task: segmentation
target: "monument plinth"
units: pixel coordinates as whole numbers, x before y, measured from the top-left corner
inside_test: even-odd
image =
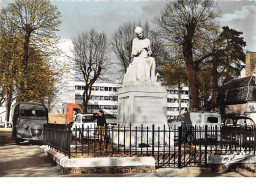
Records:
[[[153,86],[141,85],[136,86],[128,86],[124,87],[119,90],[118,101],[118,123],[120,127],[129,127],[131,124],[132,128],[136,127],[140,128],[142,124],[146,129],[147,125],[149,129],[153,129],[152,128],[153,123],[157,129],[159,126],[162,130],[165,124],[167,128],[167,91],[165,87],[161,86],[151,85]]]

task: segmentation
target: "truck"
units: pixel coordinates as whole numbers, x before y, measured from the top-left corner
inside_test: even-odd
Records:
[[[62,106],[62,113],[49,113],[49,123],[63,124],[72,125],[75,119],[76,115],[83,112],[82,108],[77,104],[71,103],[64,103]]]
[[[222,123],[220,114],[216,112],[193,111],[191,111],[178,116],[177,120],[171,121],[173,122],[167,123],[170,128],[170,129],[175,130],[175,136],[177,139],[178,135],[178,130],[180,126],[182,129],[182,138],[185,142],[190,143],[194,141],[204,140],[205,138],[205,126],[209,127],[208,128],[207,135],[207,139],[210,140],[215,141],[219,141],[220,139],[220,131]]]
[[[39,103],[16,103],[13,107],[11,115],[12,117],[12,136],[15,140],[16,144],[18,145],[23,141],[42,140],[43,136],[43,126],[47,124],[48,122],[48,111],[47,107],[43,104]]]
[[[76,115],[75,120],[71,128],[72,132],[72,135],[74,139],[80,139],[78,140],[85,139],[98,139],[98,135],[96,135],[97,121],[93,119],[93,114],[84,114],[80,113]]]

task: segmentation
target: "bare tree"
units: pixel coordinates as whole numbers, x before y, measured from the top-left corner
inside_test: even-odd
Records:
[[[88,103],[91,97],[91,93],[92,87],[95,82],[100,76],[105,68],[110,65],[109,60],[109,55],[107,39],[105,33],[99,33],[92,29],[88,32],[82,32],[72,39],[73,45],[74,47],[72,52],[74,56],[75,70],[80,74],[83,79],[85,86],[82,99],[83,99],[83,105],[85,114],[88,112]]]
[[[217,25],[215,20],[219,13],[219,10],[215,4],[213,0],[177,0],[169,3],[159,18],[155,20],[155,21],[159,28],[159,33],[167,46],[171,48],[172,54],[183,54],[183,59],[188,75],[188,81],[190,92],[190,108],[199,108],[199,82],[197,77],[199,69],[200,69],[199,65],[203,63],[205,59],[212,55],[212,50],[219,31],[219,26]]]
[[[135,24],[133,24],[129,22],[129,23],[124,24],[118,28],[115,32],[113,36],[112,43],[112,47],[115,54],[119,62],[123,67],[124,68],[124,72],[126,72],[128,67],[132,60],[131,54],[132,50],[132,41],[134,37],[134,34]]]

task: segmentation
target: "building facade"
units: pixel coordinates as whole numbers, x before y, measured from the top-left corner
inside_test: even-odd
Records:
[[[168,86],[167,89],[167,114],[168,120],[175,119],[176,119],[179,114],[179,90],[177,86]],[[181,114],[188,111],[189,105],[189,88],[186,86],[182,86],[181,89]]]
[[[106,115],[112,116],[116,118],[118,113],[118,91],[121,87],[121,84],[105,83],[94,83],[92,90],[92,96],[88,106],[88,112],[93,113],[97,112],[100,109],[102,109]],[[167,87],[167,115],[168,119],[175,119],[179,114],[179,94],[178,87]],[[187,86],[183,86],[181,90],[181,113],[187,112],[189,104],[189,90]],[[82,103],[82,96],[85,84],[82,82],[76,82],[75,89],[75,103],[79,105],[83,108]]]
[[[88,112],[91,113],[96,113],[99,109],[103,110],[107,119],[108,119],[112,118],[115,124],[116,120],[118,111],[118,89],[121,88],[121,84],[105,83],[94,83],[93,87],[92,88],[92,93],[91,98],[89,101],[88,108]],[[85,85],[84,82],[76,82],[75,89],[75,103],[81,106],[82,109],[84,109],[83,105],[82,97]]]

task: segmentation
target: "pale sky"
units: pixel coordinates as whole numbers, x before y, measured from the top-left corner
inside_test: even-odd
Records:
[[[89,29],[94,28],[100,31],[104,31],[110,35],[122,24],[129,21],[138,23],[139,22],[150,21],[154,18],[160,15],[161,11],[164,8],[168,1],[160,0],[139,0],[135,1],[131,0],[118,0],[120,1],[112,0],[105,1],[97,0],[51,0],[52,4],[57,6],[62,15],[62,23],[58,35],[64,39],[70,39],[78,33]],[[256,0],[244,1],[217,0],[219,6],[222,11],[222,17],[219,19],[221,26],[228,26],[236,30],[244,32],[243,36],[247,44],[245,50],[253,51],[256,52]],[[0,7],[4,7],[9,3],[14,1],[12,0],[0,0]]]

